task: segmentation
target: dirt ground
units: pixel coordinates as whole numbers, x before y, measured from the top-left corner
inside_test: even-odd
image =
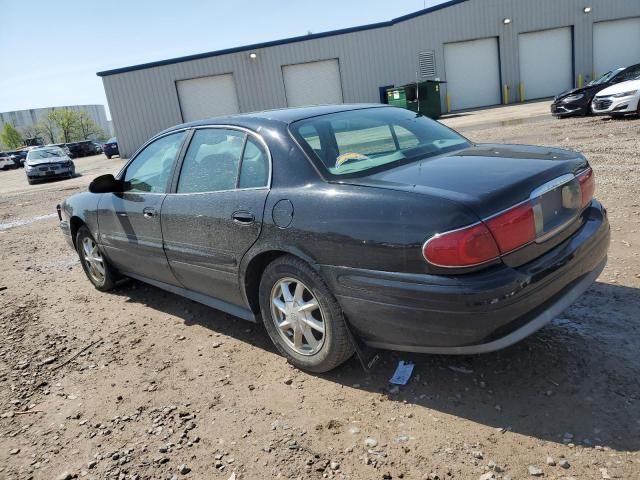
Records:
[[[96,174],[118,170],[122,161],[101,156],[77,160],[78,178],[28,187],[23,171],[0,171],[0,479],[152,479],[343,479],[526,479],[538,476],[553,479],[640,479],[640,119],[614,120],[591,118],[562,120],[540,117],[499,126],[478,122],[461,130],[474,141],[542,144],[580,150],[589,158],[597,175],[597,195],[608,208],[613,232],[608,265],[596,284],[564,314],[534,336],[506,350],[481,356],[453,357],[385,352],[376,370],[366,375],[355,358],[327,375],[310,375],[292,368],[275,351],[263,328],[134,281],[109,294],[97,292],[86,279],[74,252],[69,249],[57,227],[54,208],[64,197],[83,189]],[[416,362],[408,386],[394,389],[387,383],[400,358]],[[446,121],[455,127],[463,115]]]

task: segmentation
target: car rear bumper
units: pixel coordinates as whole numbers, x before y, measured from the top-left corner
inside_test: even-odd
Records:
[[[364,342],[373,347],[395,350],[444,354],[476,354],[502,349],[532,334],[562,312],[592,284],[605,266],[610,234],[606,211],[595,200],[586,213],[585,223],[573,236],[532,262],[517,268],[511,268],[504,265],[474,274],[451,276],[408,274],[351,269],[342,267],[320,267],[335,294],[350,324]]]

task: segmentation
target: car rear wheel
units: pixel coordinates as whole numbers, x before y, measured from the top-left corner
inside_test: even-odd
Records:
[[[100,250],[89,230],[85,225],[79,228],[76,238],[76,248],[84,271],[88,278],[97,290],[103,291],[107,291],[113,288],[115,284],[115,274]]]
[[[107,159],[111,159],[113,157],[110,155],[106,155]]]
[[[328,371],[341,364],[353,355],[354,351],[342,311],[335,298],[319,275],[303,261],[292,256],[285,256],[277,259],[267,266],[261,280],[259,295],[262,318],[266,329],[271,339],[279,351],[291,363],[300,369],[318,373]]]

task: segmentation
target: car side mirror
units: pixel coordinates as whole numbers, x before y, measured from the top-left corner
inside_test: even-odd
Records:
[[[111,193],[122,192],[124,189],[124,182],[115,178],[112,174],[106,174],[97,177],[90,183],[89,188],[89,192],[94,193]]]

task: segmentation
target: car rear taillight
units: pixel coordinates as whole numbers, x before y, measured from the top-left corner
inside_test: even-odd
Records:
[[[474,225],[435,236],[425,243],[423,250],[424,258],[430,263],[436,266],[452,268],[460,268],[469,267],[489,262],[498,258],[503,255],[522,247],[534,241],[536,237],[536,229],[533,208],[530,202],[526,202],[479,223]]]
[[[530,199],[498,214],[466,227],[435,235],[423,245],[423,256],[432,265],[450,268],[465,268],[490,262],[536,241],[542,241],[555,232],[560,231],[574,220],[580,211],[591,202],[595,189],[595,182],[593,170],[589,168],[575,177],[570,174],[560,177],[561,183],[556,179],[533,191]]]
[[[589,168],[576,177],[579,182],[581,193],[581,207],[584,208],[590,203],[593,198],[595,191],[595,177],[592,169]]]
[[[498,258],[500,254],[497,244],[485,224],[479,223],[467,227],[435,236],[424,244],[423,249],[424,258],[433,265],[450,268],[460,267],[468,267],[485,263]]]
[[[536,228],[532,204],[527,202],[510,209],[485,221],[487,226],[498,244],[501,254],[505,254],[534,241],[536,237]]]

